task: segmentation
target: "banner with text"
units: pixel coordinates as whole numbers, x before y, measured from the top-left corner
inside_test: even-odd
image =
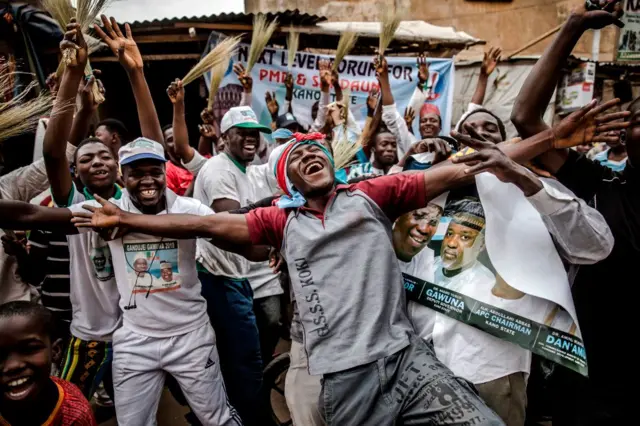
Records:
[[[491,358],[495,352],[504,352],[504,348],[496,347],[493,339],[482,339],[482,332],[519,346],[586,376],[588,372],[586,355],[578,325],[570,313],[553,300],[553,289],[546,289],[546,282],[539,283],[538,288],[542,297],[521,290],[520,282],[509,281],[496,270],[493,254],[488,253],[485,241],[485,212],[474,186],[432,201],[428,206],[403,215],[395,222],[393,230],[393,243],[404,277],[404,286],[408,300],[419,303],[409,307],[410,318],[419,334],[425,338],[446,339],[448,343],[440,341],[436,346],[445,347],[449,344],[456,348],[455,338],[465,342],[475,342],[476,347],[486,343],[486,355]],[[447,316],[438,325],[437,315]]]
[[[621,62],[636,61],[640,61],[640,0],[624,0],[624,14],[621,21],[626,25],[618,30],[619,35],[616,56],[616,60]]]
[[[276,93],[276,98],[280,106],[280,114],[284,113],[285,79],[288,69],[288,55],[286,50],[267,47],[251,72],[253,80],[252,106],[261,123],[268,125],[271,121],[265,100],[265,92]],[[321,95],[318,66],[321,59],[333,59],[333,56],[310,53],[298,52],[293,66],[294,84],[292,107],[296,120],[306,128],[312,124],[312,109],[314,104],[319,101]],[[341,88],[351,92],[350,108],[357,122],[362,126],[366,118],[366,100],[370,90],[379,87],[376,76],[372,57],[348,56],[343,60],[338,68]],[[441,59],[429,58],[430,77],[427,102],[435,104],[441,110],[444,135],[449,133],[451,121],[454,77],[454,62],[450,59]],[[403,116],[418,83],[416,58],[402,57],[388,57],[389,73],[392,91],[399,113]],[[230,108],[239,104],[242,92],[242,88],[232,69],[234,63],[246,64],[249,46],[245,44],[241,44],[229,67],[220,87],[214,106],[217,114],[223,114]],[[216,45],[218,38],[211,35],[208,50]],[[413,122],[414,134],[418,134],[418,117]],[[205,75],[207,86],[210,87],[210,72]],[[334,101],[334,94],[332,89],[330,101]]]

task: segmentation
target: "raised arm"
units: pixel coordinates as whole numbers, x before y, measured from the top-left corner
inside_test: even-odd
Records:
[[[74,113],[73,105],[78,91],[78,87],[84,76],[84,70],[88,57],[87,45],[79,25],[72,21],[67,27],[67,31],[61,44],[61,49],[72,48],[77,52],[75,58],[65,69],[50,119],[45,133],[43,145],[43,157],[54,200],[63,204],[67,202],[73,183],[70,173],[70,169],[66,154],[66,145],[70,135]],[[93,76],[86,86],[92,85],[95,80]],[[78,116],[78,120],[83,118]]]
[[[175,148],[175,152],[179,159],[184,163],[189,163],[193,158],[195,154],[195,150],[189,145],[189,139],[185,115],[185,103],[184,101],[185,93],[182,81],[177,79],[167,88],[167,94],[173,105],[173,127]]]
[[[144,63],[137,45],[133,38],[129,24],[125,24],[125,30],[126,36],[122,33],[113,16],[110,21],[102,14],[102,20],[105,30],[103,31],[98,25],[94,25],[95,31],[108,46],[119,60],[128,75],[136,102],[141,131],[143,136],[164,145],[164,140],[160,124],[152,97],[144,75]]]
[[[240,106],[247,106],[251,107],[252,101],[252,96],[253,80],[251,76],[247,73],[244,67],[241,63],[237,63],[233,65],[233,71],[237,76],[243,88],[243,91],[241,99]]]
[[[500,48],[491,47],[489,52],[485,52],[475,92],[470,102],[477,105],[483,105],[489,77],[492,74],[500,60],[500,56],[502,51]]]
[[[71,223],[72,215],[71,211],[66,208],[54,208],[39,206],[25,202],[17,201],[0,200],[0,228],[7,229],[23,230],[34,229],[49,230],[71,234],[78,232],[76,231]]]
[[[587,11],[582,6],[571,14],[558,34],[531,71],[516,99],[511,116],[511,120],[522,137],[526,138],[549,128],[542,118],[561,75],[561,71],[573,49],[584,32],[588,29],[599,29],[617,22],[622,13],[620,2],[615,0],[607,6],[606,10]]]

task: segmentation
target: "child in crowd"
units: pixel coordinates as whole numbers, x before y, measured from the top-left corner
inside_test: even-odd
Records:
[[[87,400],[75,385],[57,378],[50,376],[52,361],[61,356],[61,340],[52,340],[54,325],[52,314],[43,306],[24,301],[15,301],[0,305],[0,386],[2,393],[0,397],[0,425],[87,426],[93,426],[97,424]]]

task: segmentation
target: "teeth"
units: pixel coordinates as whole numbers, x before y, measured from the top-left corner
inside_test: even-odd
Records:
[[[10,391],[9,394],[12,398],[17,399],[24,397],[29,391],[29,389],[26,389],[20,392],[14,392]]]
[[[140,192],[146,196],[154,196],[156,194],[156,190],[144,190]]]
[[[16,387],[21,385],[27,382],[28,380],[28,378],[22,378],[9,382],[8,385],[10,387]]]

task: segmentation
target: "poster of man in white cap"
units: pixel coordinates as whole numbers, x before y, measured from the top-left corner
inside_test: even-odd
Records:
[[[159,241],[147,242],[139,242],[125,243],[124,248],[127,266],[129,281],[133,293],[142,293],[151,294],[159,292],[172,291],[180,289],[181,283],[178,266],[178,245],[177,241]]]
[[[438,349],[438,326],[434,331],[434,321],[426,319],[437,313],[445,315],[458,337],[466,332],[475,333],[468,326],[519,346],[585,374],[587,370],[584,350],[577,325],[564,309],[552,301],[528,294],[507,283],[496,271],[487,253],[485,241],[485,212],[479,199],[473,196],[447,200],[443,215],[435,204],[400,217],[394,225],[394,247],[404,273],[405,287],[410,304],[409,311],[415,326],[424,339],[434,338],[434,346]],[[418,220],[429,217],[429,224],[420,225]],[[436,231],[434,221],[441,221]],[[417,225],[411,228],[406,225],[413,222]],[[407,235],[406,239],[398,238],[402,233]],[[558,347],[557,341],[564,342]],[[455,326],[457,321],[463,326]]]

